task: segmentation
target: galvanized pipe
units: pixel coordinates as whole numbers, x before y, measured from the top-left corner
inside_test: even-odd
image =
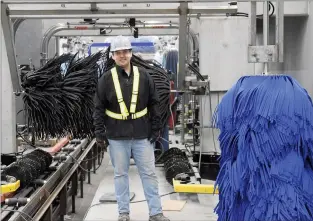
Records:
[[[59,31],[66,30],[67,28],[67,26],[63,24],[59,24],[58,26],[54,26],[49,29],[48,30],[44,35],[43,40],[41,46],[41,58],[40,62],[42,67],[47,61],[48,57],[48,47],[49,41],[53,35],[53,34],[58,32]]]
[[[106,25],[97,25],[83,24],[85,25],[79,24],[74,24],[76,23],[72,24],[59,24],[50,28],[45,34],[41,45],[41,65],[43,65],[47,62],[48,58],[48,46],[51,38],[54,34],[63,30],[82,30],[82,28],[85,30],[96,30],[101,28],[112,29],[120,30],[123,29],[129,29],[130,27],[124,23],[106,23],[108,24],[103,23],[101,23]],[[164,29],[165,28],[174,29],[179,27],[177,25],[167,24],[169,23],[165,24],[160,24],[154,25],[156,24],[150,24],[138,25],[135,27],[148,29],[149,28],[154,28],[152,29],[160,28]]]
[[[22,22],[26,20],[27,19],[20,18],[18,18],[14,20],[13,25],[13,30],[14,38],[15,40],[16,33],[18,29],[18,28]]]
[[[54,34],[64,30],[80,30],[84,28],[84,29],[89,30],[96,30],[101,28],[121,30],[122,29],[129,29],[129,26],[124,23],[100,23],[95,25],[91,24],[71,23],[67,23],[69,24],[59,24],[48,29],[44,35],[41,46],[41,65],[43,65],[47,62],[48,58],[48,48],[50,40]],[[179,25],[176,23],[151,23],[147,22],[140,25],[136,25],[136,27],[148,29],[178,29]],[[199,45],[197,37],[195,33],[191,30],[190,29],[189,36],[190,34],[192,41],[193,39],[193,56],[196,56],[196,51],[199,50]]]

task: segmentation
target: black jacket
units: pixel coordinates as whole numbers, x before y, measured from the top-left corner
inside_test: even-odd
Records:
[[[98,86],[95,97],[95,110],[93,115],[96,139],[103,140],[106,138],[118,140],[135,139],[143,139],[158,136],[160,129],[160,121],[161,119],[159,109],[159,99],[156,91],[154,82],[152,78],[146,70],[142,68],[139,68],[140,76],[139,87],[139,91],[136,108],[136,112],[140,111],[147,107],[148,109],[148,114],[140,118],[133,120],[119,120],[111,118],[104,113],[106,109],[116,113],[121,113],[116,94],[113,82],[111,71],[108,71],[99,79]],[[116,66],[123,97],[125,103],[127,107],[128,111],[130,111],[130,103],[132,94],[133,76],[133,69],[129,77],[121,67]]]

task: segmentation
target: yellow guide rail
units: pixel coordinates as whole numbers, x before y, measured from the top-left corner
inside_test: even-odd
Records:
[[[173,179],[173,184],[174,190],[175,192],[188,193],[192,193],[211,194],[218,194],[218,187],[214,192],[214,185],[210,184],[205,184],[195,183],[197,184],[189,183],[181,183],[181,181]]]

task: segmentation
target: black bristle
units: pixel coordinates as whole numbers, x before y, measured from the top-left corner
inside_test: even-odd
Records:
[[[25,90],[25,94],[23,98],[28,119],[29,124],[33,126],[34,130],[34,136],[39,139],[45,139],[49,137],[57,137],[71,135],[76,138],[92,137],[93,133],[92,115],[93,111],[93,101],[95,90],[97,84],[98,76],[102,71],[97,62],[104,59],[104,54],[99,52],[84,59],[80,59],[76,60],[76,56],[64,55],[53,59],[44,66],[37,70],[28,73],[24,76],[22,85]],[[62,75],[61,68],[62,63],[68,65],[66,73]]]
[[[38,149],[36,149],[30,153],[25,155],[20,159],[4,169],[3,174],[15,177],[18,180],[20,180],[20,184],[22,188],[28,185],[34,181],[38,176],[42,174],[49,169],[49,167],[51,164],[52,160],[52,156],[48,153],[42,150]]]
[[[189,164],[188,159],[183,151],[178,148],[171,148],[168,150],[163,154],[161,159],[164,164],[165,176],[167,181],[171,184],[172,184],[172,179],[176,177],[176,175],[183,173],[188,174],[190,173],[190,168]]]
[[[54,58],[38,70],[27,73],[22,80],[22,85],[25,90],[24,100],[27,118],[29,123],[33,128],[34,136],[38,139],[45,139],[51,137],[59,137],[69,135],[79,139],[87,137],[93,137],[94,133],[93,120],[92,116],[94,108],[94,94],[97,86],[98,78],[106,71],[113,67],[115,63],[113,59],[109,58],[109,48],[105,51],[96,53],[83,59],[76,60],[76,56],[66,55]],[[167,124],[170,113],[170,81],[168,73],[162,68],[150,61],[146,61],[134,55],[131,62],[135,65],[146,69],[154,80],[160,100],[161,122],[163,128]],[[64,76],[61,72],[61,65],[65,63],[69,64]]]

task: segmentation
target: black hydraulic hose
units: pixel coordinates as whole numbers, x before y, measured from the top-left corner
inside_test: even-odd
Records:
[[[194,67],[192,65],[188,64],[188,68],[195,73],[200,80],[205,81],[204,77],[203,77],[199,71]]]

